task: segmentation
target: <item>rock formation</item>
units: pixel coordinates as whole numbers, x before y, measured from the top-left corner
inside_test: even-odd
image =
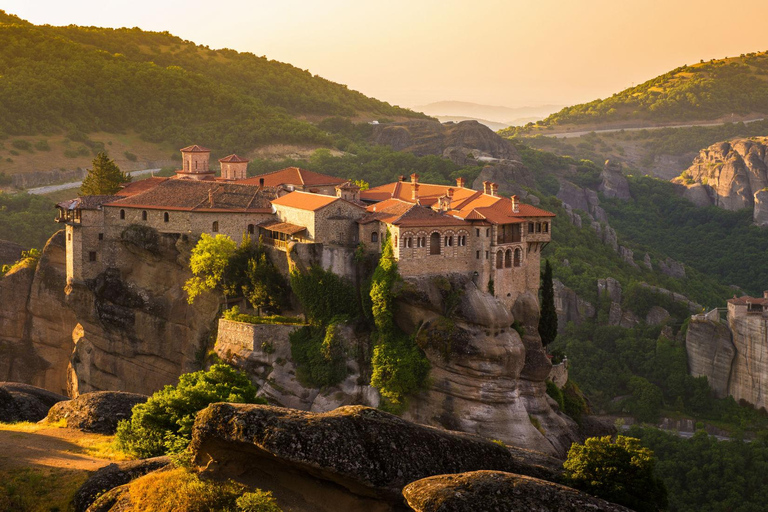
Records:
[[[59,402],[67,400],[67,397],[39,388],[25,384],[10,382],[0,382],[0,422],[15,422],[24,421],[37,422],[44,418],[52,406]]]
[[[412,398],[404,417],[420,423],[473,433],[517,446],[523,446],[552,454],[564,455],[572,441],[576,440],[575,425],[569,418],[557,412],[556,407],[546,393],[545,381],[551,370],[551,364],[544,353],[538,333],[538,302],[535,296],[523,293],[510,311],[490,295],[479,291],[472,281],[464,276],[452,275],[440,283],[438,278],[409,278],[398,299],[397,323],[407,334],[415,333],[417,341],[431,362],[430,388]],[[511,326],[516,318],[523,325],[526,334],[521,337]],[[448,310],[446,295],[458,295],[455,308]],[[541,427],[535,427],[530,418],[535,418]]]
[[[20,258],[22,253],[23,247],[16,243],[5,240],[0,240],[0,266],[8,264],[12,264]]]
[[[605,163],[604,168],[601,174],[602,181],[599,187],[599,191],[603,193],[606,198],[616,198],[624,200],[631,199],[628,182],[622,172],[622,167],[620,163],[607,160]]]
[[[63,230],[54,235],[46,244],[36,268],[22,268],[0,279],[0,298],[4,305],[0,313],[0,378],[33,384],[72,397],[85,392],[103,390],[119,390],[150,394],[165,385],[175,383],[179,375],[200,368],[196,357],[207,342],[207,336],[218,308],[218,300],[212,296],[203,296],[190,307],[180,286],[190,275],[185,258],[191,249],[190,242],[170,236],[160,236],[156,250],[151,251],[127,240],[110,248],[119,255],[120,267],[108,269],[96,279],[84,284],[67,285],[65,270],[65,242]]]
[[[109,464],[95,472],[76,493],[73,500],[74,512],[85,512],[96,499],[100,495],[119,486],[126,484],[132,480],[151,472],[166,468],[171,462],[168,456],[128,461]]]
[[[540,511],[581,512],[585,510],[600,511],[631,512],[628,508],[617,505],[565,486],[535,478],[496,471],[475,471],[459,474],[433,476],[413,482],[404,488],[403,493],[409,506],[416,512],[465,512],[488,511]]]
[[[103,391],[82,394],[76,398],[56,403],[48,412],[46,419],[49,423],[61,420],[66,420],[67,427],[95,433],[112,434],[116,432],[118,421],[130,419],[133,407],[138,404],[146,402],[149,396],[117,391]]]
[[[761,226],[768,225],[768,189],[762,189],[754,193],[754,203],[753,220],[756,225]]]
[[[695,376],[706,376],[717,397],[731,396],[738,401],[743,400],[758,408],[768,407],[768,320],[760,315],[748,315],[729,319],[727,325],[722,323],[717,312],[713,311],[705,315],[697,315],[691,319],[686,337],[686,348],[688,353],[690,373]]]
[[[738,139],[714,144],[701,151],[689,168],[673,181],[685,185],[687,189],[685,196],[699,206],[713,205],[729,210],[739,210],[745,208],[755,209],[754,217],[757,224],[764,225],[765,194],[764,190],[768,185],[768,137],[756,137],[747,139]]]

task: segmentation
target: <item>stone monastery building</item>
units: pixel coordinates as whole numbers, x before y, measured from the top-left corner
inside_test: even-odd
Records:
[[[555,214],[498,194],[496,183],[484,182],[483,192],[467,188],[462,177],[452,186],[420,183],[418,174],[363,191],[349,181],[294,167],[249,178],[245,177],[248,161],[235,155],[220,159],[221,178],[209,166],[210,150],[196,145],[182,149],[182,167],[173,178],[152,178],[131,183],[113,196],[86,196],[60,203],[57,221],[66,224],[68,282],[81,282],[92,279],[113,264],[108,244],[121,239],[127,227],[135,225],[151,227],[161,233],[199,237],[202,233],[227,235],[239,243],[247,235],[286,252],[301,244],[312,244],[322,253],[343,254],[352,266],[354,252],[360,245],[368,252],[381,252],[381,243],[389,230],[400,273],[404,276],[467,273],[481,290],[489,291],[511,307],[520,293],[539,290],[540,251],[551,239],[551,222]]]

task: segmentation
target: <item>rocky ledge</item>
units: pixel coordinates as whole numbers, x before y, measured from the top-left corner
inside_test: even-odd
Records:
[[[495,471],[476,471],[460,474],[435,476],[416,481],[406,486],[402,492],[409,506],[417,512],[466,512],[489,511],[540,511],[581,512],[585,510],[622,512],[631,510],[562,485],[530,477]]]
[[[351,406],[320,414],[262,405],[212,404],[197,415],[191,447],[197,464],[206,468],[210,476],[234,478],[251,484],[253,475],[270,473],[273,485],[276,472],[288,475],[276,490],[276,495],[297,494],[325,493],[330,488],[336,489],[334,499],[344,496],[379,504],[402,505],[402,488],[411,482],[433,475],[464,472],[485,469],[518,473],[549,479],[558,478],[560,461],[524,450],[510,449],[481,437],[414,424],[382,411],[362,406]]]
[[[11,382],[0,382],[0,422],[39,421],[45,417],[51,407],[58,402],[69,400],[66,396],[61,395],[29,385]]]

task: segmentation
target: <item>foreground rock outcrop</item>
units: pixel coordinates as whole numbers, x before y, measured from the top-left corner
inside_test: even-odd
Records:
[[[193,431],[192,449],[196,464],[205,467],[210,476],[218,478],[234,478],[245,483],[272,483],[278,501],[289,495],[315,496],[315,510],[348,510],[340,503],[354,503],[350,510],[367,503],[375,510],[388,510],[402,503],[401,489],[409,483],[431,475],[491,469],[553,479],[557,477],[559,461],[522,450],[510,449],[476,436],[418,425],[378,410],[359,406],[343,407],[327,413],[317,414],[262,405],[214,404],[198,414]]]
[[[581,512],[585,510],[627,512],[631,509],[605,501],[565,486],[531,477],[495,471],[476,471],[460,474],[434,476],[416,481],[406,486],[402,492],[409,506],[417,512],[466,512],[489,511],[540,511]]]
[[[67,397],[36,387],[24,384],[12,382],[0,382],[0,422],[19,422],[23,421],[36,422],[45,418],[51,408],[57,403],[67,400]]]
[[[755,137],[747,139],[738,139],[714,144],[701,151],[689,168],[673,181],[686,186],[685,196],[700,207],[712,205],[729,210],[737,210],[749,208],[754,210],[753,220],[759,225],[766,225],[765,210],[765,190],[768,185],[768,137]]]
[[[83,394],[71,400],[63,401],[56,404],[50,409],[47,415],[47,421],[54,422],[66,419],[67,427],[95,433],[112,434],[116,432],[118,421],[130,419],[133,407],[138,404],[146,402],[149,396],[139,394],[114,391],[103,391]]]
[[[80,488],[76,493],[73,500],[74,512],[86,512],[99,496],[146,474],[168,467],[171,463],[170,458],[166,456],[158,457],[109,464],[95,472]],[[112,507],[104,507],[108,510]]]

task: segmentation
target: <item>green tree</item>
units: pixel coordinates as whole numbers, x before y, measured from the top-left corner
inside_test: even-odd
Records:
[[[583,444],[575,443],[571,445],[567,459],[563,465],[567,483],[573,487],[613,502],[627,506],[639,512],[654,512],[667,506],[667,493],[663,483],[654,476],[655,460],[653,452],[641,446],[639,439],[618,435],[614,441],[610,436],[588,438]]]
[[[227,236],[220,234],[213,237],[204,233],[192,251],[190,262],[190,268],[194,276],[186,281],[183,287],[188,296],[188,301],[191,305],[197,296],[205,292],[217,289],[225,290],[226,286],[225,274],[231,258],[237,249],[235,242]],[[225,292],[225,301],[227,295]]]
[[[110,159],[104,152],[99,152],[92,162],[92,167],[84,179],[80,188],[80,193],[84,195],[110,195],[119,191],[122,185],[131,181],[131,176],[121,171],[114,161]]]
[[[210,404],[217,402],[252,403],[267,403],[262,398],[256,398],[257,389],[244,374],[225,364],[216,364],[206,371],[200,371],[181,375],[177,386],[166,385],[163,389],[153,394],[146,403],[140,404],[133,408],[131,419],[121,421],[118,425],[116,440],[120,449],[139,457],[149,457],[182,451],[188,445],[196,413]]]
[[[264,251],[249,260],[246,273],[247,281],[242,289],[244,295],[255,309],[269,313],[279,313],[286,301],[286,281],[275,265],[269,261]]]
[[[546,346],[555,340],[558,330],[558,322],[554,299],[553,276],[553,271],[548,259],[545,261],[545,269],[542,277],[541,294],[541,304],[539,324],[538,329],[541,339],[542,345]]]

